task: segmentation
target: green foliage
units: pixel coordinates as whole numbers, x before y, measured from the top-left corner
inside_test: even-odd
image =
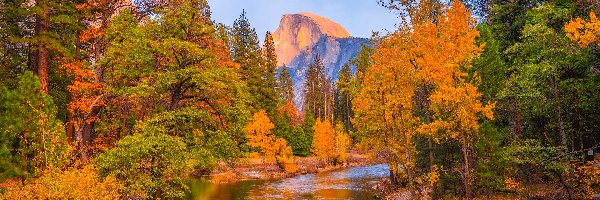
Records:
[[[504,148],[503,152],[505,155],[514,166],[526,167],[522,172],[527,173],[532,170],[540,170],[546,173],[563,172],[569,170],[569,160],[571,159],[566,153],[567,149],[564,147],[555,147],[542,145],[540,141],[529,139],[523,141],[515,142]]]
[[[339,75],[338,81],[335,83],[336,87],[334,93],[334,119],[342,122],[345,130],[349,131],[353,130],[351,119],[354,115],[352,109],[352,99],[351,92],[354,87],[352,80],[354,77],[351,71],[349,64],[345,64],[342,68]]]
[[[118,142],[117,147],[109,150],[97,158],[96,162],[102,177],[113,176],[123,182],[126,195],[132,198],[140,197],[143,198],[181,198],[185,197],[185,193],[188,189],[186,182],[192,169],[190,155],[185,143],[181,138],[167,135],[157,132],[147,132],[124,137]]]
[[[141,122],[136,125],[136,131],[139,133],[145,133],[150,132],[164,134],[177,137],[182,138],[194,159],[193,163],[196,170],[206,173],[211,171],[218,160],[233,161],[233,159],[242,156],[242,149],[236,143],[232,134],[220,129],[218,125],[219,122],[213,119],[206,111],[189,108],[185,108],[174,111],[161,113],[145,121]]]
[[[472,71],[477,73],[481,77],[481,84],[478,85],[478,89],[483,93],[485,99],[493,101],[498,100],[497,95],[505,85],[506,79],[506,71],[508,70],[508,66],[504,61],[499,39],[495,38],[489,24],[479,24],[478,29],[481,36],[477,39],[480,44],[485,44],[484,50],[480,57],[476,58],[473,63]]]
[[[36,76],[35,77],[31,71],[27,71],[18,77],[18,83],[19,87],[12,89],[5,87],[0,87],[0,155],[2,158],[0,162],[0,179],[15,176],[34,176],[42,172],[43,170],[59,168],[68,161],[70,153],[66,142],[64,128],[61,122],[55,118],[56,114],[56,109],[51,98],[47,95],[42,93],[39,89],[40,84]]]
[[[566,110],[570,110],[567,102],[577,101],[577,94],[570,91],[566,86],[572,86],[581,81],[581,77],[573,66],[573,63],[586,64],[586,53],[569,41],[562,29],[556,30],[554,24],[563,21],[567,18],[568,9],[550,5],[545,5],[533,9],[527,13],[528,22],[521,31],[521,40],[505,50],[510,60],[512,73],[506,83],[506,87],[498,94],[500,98],[516,100],[520,107],[522,115],[528,120],[537,121],[542,123],[525,124],[525,130],[535,138],[543,139],[535,135],[547,131],[555,133],[555,142],[566,146],[574,130],[568,128],[572,122],[565,117]]]
[[[248,120],[249,112],[248,104],[250,99],[246,82],[239,79],[241,71],[228,63],[229,56],[220,54],[226,47],[220,46],[224,40],[224,27],[216,28],[208,19],[208,13],[198,15],[199,6],[208,6],[203,4],[196,4],[191,1],[183,1],[171,7],[156,10],[160,15],[154,20],[149,20],[142,27],[129,12],[123,12],[113,20],[113,26],[108,29],[106,38],[109,43],[102,63],[108,67],[106,72],[107,82],[118,103],[111,105],[110,110],[118,111],[115,117],[136,118],[135,126],[129,131],[135,134],[119,140],[117,148],[109,150],[97,160],[101,172],[106,175],[114,175],[124,181],[129,195],[148,197],[182,198],[186,188],[185,183],[192,170],[202,173],[209,173],[219,161],[232,162],[234,158],[240,158],[246,149],[245,126]],[[147,170],[146,162],[153,166],[152,171]],[[132,165],[127,162],[139,163]]]
[[[284,65],[278,75],[278,85],[277,90],[278,88],[279,98],[281,99],[282,103],[283,104],[294,101],[295,96],[293,88],[293,82],[291,78],[291,75],[288,68]]]
[[[491,194],[499,190],[502,190],[504,186],[504,181],[507,177],[509,168],[511,164],[504,151],[503,146],[507,140],[508,131],[506,128],[500,127],[488,121],[481,124],[480,132],[481,138],[475,142],[476,162],[475,170],[474,172],[476,181],[474,181],[477,192],[481,194]]]
[[[306,156],[310,155],[310,151],[312,139],[311,131],[307,131],[301,126],[296,126],[292,125],[291,120],[288,116],[283,116],[276,122],[274,131],[277,136],[285,139],[287,143],[292,149],[294,156]]]
[[[278,101],[277,94],[275,90],[276,85],[275,74],[277,62],[274,45],[271,34],[267,32],[265,43],[263,49],[261,50],[256,32],[246,17],[246,13],[244,10],[239,18],[235,20],[231,30],[231,37],[230,37],[232,56],[234,61],[240,64],[240,69],[241,80],[246,81],[248,87],[248,91],[250,95],[250,104],[253,108],[253,111],[265,110],[270,114],[274,113]]]

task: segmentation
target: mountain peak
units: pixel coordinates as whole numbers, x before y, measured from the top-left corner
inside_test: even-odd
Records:
[[[323,35],[327,35],[336,38],[348,38],[350,35],[347,30],[337,23],[331,20],[316,14],[307,12],[302,12],[297,14],[287,14],[282,16],[279,27],[278,27],[273,36],[279,65],[287,64],[304,49],[312,47],[319,39]]]

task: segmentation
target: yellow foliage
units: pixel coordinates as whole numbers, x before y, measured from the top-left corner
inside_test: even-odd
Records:
[[[278,150],[278,152],[275,157],[278,164],[280,168],[284,169],[285,172],[292,173],[297,171],[298,167],[294,162],[293,152],[290,146],[288,145],[287,144],[285,140],[279,137],[276,141],[274,146],[276,146]]]
[[[595,194],[600,194],[600,167],[593,166],[593,163],[589,163],[584,165],[574,167],[575,170],[571,172],[570,177],[569,175],[569,180],[572,184],[575,190],[575,194],[577,199],[593,199]]]
[[[482,105],[476,85],[467,80],[478,80],[477,75],[466,73],[471,67],[470,62],[482,52],[483,45],[476,45],[476,39],[479,35],[476,20],[472,18],[470,13],[460,1],[452,1],[451,6],[442,6],[438,15],[432,18],[430,14],[433,8],[428,6],[430,2],[425,1],[408,11],[412,21],[404,24],[394,33],[383,38],[376,48],[372,58],[372,63],[361,76],[363,83],[353,102],[356,125],[361,132],[368,133],[374,148],[387,152],[387,159],[389,163],[392,181],[406,178],[410,188],[417,179],[414,173],[416,151],[412,138],[417,134],[432,136],[439,133],[446,137],[460,141],[465,153],[469,152],[468,146],[477,135],[481,116],[492,119],[494,103]],[[431,118],[426,120],[414,112],[417,104],[427,100],[427,110],[431,111]],[[434,174],[429,174],[430,183],[435,183],[438,177]]]
[[[520,190],[522,187],[521,183],[512,178],[508,178],[504,180],[505,185],[505,189],[510,190]]]
[[[335,143],[335,134],[330,121],[326,118],[323,122],[321,119],[317,119],[314,125],[314,129],[313,140],[311,148],[311,153],[319,158],[327,161],[328,162],[332,161],[333,157],[335,153],[335,148],[333,144]]]
[[[438,170],[439,170],[437,165],[434,165],[432,171],[426,174],[426,179],[429,185],[430,186],[432,187],[436,185],[439,181],[439,175]]]
[[[576,18],[576,19],[566,23],[564,28],[566,33],[567,37],[575,41],[582,47],[588,46],[593,43],[600,43],[600,20],[598,20],[594,12],[590,12],[590,20],[586,21],[580,18]]]
[[[275,154],[275,148],[272,144],[274,143],[275,137],[270,131],[274,128],[274,124],[270,120],[264,110],[261,110],[253,115],[252,121],[247,125],[246,129],[248,133],[247,138],[249,139],[248,144],[251,147],[259,148],[265,159],[272,158]]]
[[[331,121],[328,119],[323,120],[317,119],[314,125],[314,129],[313,142],[311,147],[311,151],[314,155],[323,160],[327,161],[328,163],[339,164],[346,162],[348,158],[348,151],[351,141],[350,137],[345,132],[343,125],[340,123],[336,124],[335,130],[332,128]]]
[[[120,198],[119,193],[122,187],[114,177],[108,177],[103,180],[99,178],[97,170],[92,165],[88,165],[80,169],[72,169],[61,172],[48,172],[41,177],[27,181],[25,185],[15,184],[7,184],[6,193],[0,197],[0,199],[82,199],[104,199],[111,200]]]
[[[344,127],[343,124],[339,123],[337,125],[336,123],[335,134],[335,150],[336,154],[335,157],[335,162],[336,164],[343,163],[347,162],[349,156],[348,151],[349,148],[351,143],[351,139],[349,135],[345,133]]]
[[[253,115],[252,121],[247,125],[246,129],[248,133],[247,138],[249,139],[248,144],[251,147],[259,148],[266,161],[275,160],[280,168],[291,173],[297,171],[298,167],[294,163],[293,153],[291,148],[284,139],[275,137],[271,131],[274,127],[264,110],[261,110]]]

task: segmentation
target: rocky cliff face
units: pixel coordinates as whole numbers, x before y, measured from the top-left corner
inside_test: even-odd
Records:
[[[302,89],[305,82],[306,73],[309,65],[313,62],[315,55],[319,54],[324,63],[327,76],[333,81],[337,80],[339,72],[343,65],[348,63],[354,57],[361,48],[361,44],[367,43],[367,39],[350,37],[349,33],[340,25],[330,20],[312,13],[301,13],[297,14],[288,14],[283,16],[279,26],[274,35],[274,41],[280,67],[285,64],[290,71],[294,83],[295,101],[296,105],[301,107],[302,99]]]
[[[302,13],[298,14],[289,14],[283,15],[278,28],[273,35],[276,48],[276,52],[278,56],[279,65],[287,64],[297,55],[302,51],[313,46],[319,39],[321,35],[327,35],[338,38],[346,38],[350,36],[346,30],[338,24],[326,18],[310,13]]]

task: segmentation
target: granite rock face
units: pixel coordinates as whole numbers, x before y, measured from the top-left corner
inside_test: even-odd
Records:
[[[326,18],[310,13],[300,13],[298,14],[289,14],[283,15],[279,26],[274,35],[274,41],[278,58],[278,62],[280,66],[286,65],[290,71],[294,84],[295,102],[298,107],[302,108],[303,86],[306,80],[306,73],[315,56],[319,54],[325,66],[325,70],[327,75],[332,81],[336,81],[343,65],[348,63],[357,53],[362,48],[362,44],[366,44],[369,39],[351,37],[347,31],[340,25]],[[354,66],[351,70],[355,71]]]
[[[326,35],[338,38],[345,38],[350,37],[349,33],[340,25],[328,19],[311,13],[301,13],[299,14],[287,14],[282,16],[278,29],[275,31],[273,36],[276,48],[276,52],[278,56],[278,61],[280,65],[287,64],[303,50],[310,48],[318,41],[321,35]]]

